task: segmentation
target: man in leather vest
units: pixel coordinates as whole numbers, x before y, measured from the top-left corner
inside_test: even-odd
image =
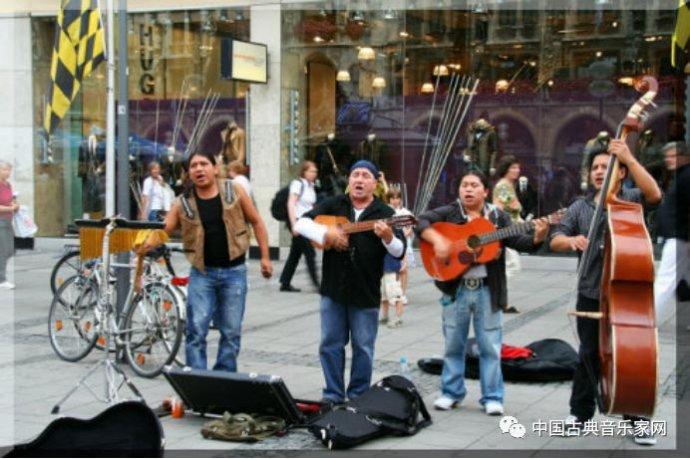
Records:
[[[269,256],[267,231],[264,223],[250,198],[241,186],[229,180],[218,180],[219,167],[213,155],[202,153],[194,153],[189,157],[188,170],[193,186],[176,200],[165,220],[165,229],[169,234],[181,225],[183,245],[188,259],[192,265],[188,289],[186,344],[186,364],[193,368],[202,369],[207,367],[206,338],[212,317],[221,336],[214,370],[237,371],[236,359],[240,348],[241,327],[244,313],[247,288],[247,272],[245,257],[249,244],[247,222],[252,225],[261,253],[261,272],[264,278],[271,278],[272,266]]]

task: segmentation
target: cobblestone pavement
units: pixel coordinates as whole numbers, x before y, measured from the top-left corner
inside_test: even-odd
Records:
[[[35,251],[20,251],[14,261],[15,291],[0,291],[0,303],[5,311],[0,318],[0,407],[5,415],[0,423],[0,446],[32,438],[52,420],[51,408],[100,356],[96,351],[78,363],[63,362],[52,352],[47,335],[47,318],[51,297],[48,285],[49,274],[64,241],[56,239],[38,239]],[[505,409],[527,428],[525,438],[514,438],[498,429],[499,418],[485,416],[479,404],[479,382],[469,379],[467,396],[460,408],[449,412],[432,411],[433,424],[412,437],[392,437],[375,440],[359,447],[368,450],[412,450],[443,454],[448,450],[525,450],[537,455],[554,455],[553,450],[573,449],[606,450],[606,455],[621,455],[640,449],[628,438],[602,431],[578,438],[565,438],[538,431],[543,422],[562,420],[568,413],[569,383],[529,384],[506,383]],[[249,261],[250,284],[239,363],[241,371],[280,375],[295,398],[319,399],[323,380],[318,357],[319,329],[318,296],[310,285],[306,271],[301,264],[293,282],[303,293],[282,293],[278,291],[278,276],[283,263],[276,263],[274,280],[266,281],[260,277],[257,262]],[[521,346],[543,338],[559,338],[576,345],[574,326],[565,312],[572,307],[575,263],[573,258],[522,256],[523,271],[509,281],[509,300],[521,313],[504,315],[504,343]],[[377,340],[374,380],[399,371],[399,358],[405,356],[413,363],[421,358],[441,355],[443,348],[439,295],[421,267],[411,270],[409,296],[402,328],[396,329],[380,328]],[[239,444],[205,440],[199,432],[204,419],[187,414],[183,419],[162,418],[168,455],[199,450],[206,455],[263,455],[315,453],[326,454],[319,441],[304,430],[295,430],[283,437],[274,437],[255,444]],[[661,324],[659,332],[660,353],[659,394],[655,419],[664,430],[654,450],[674,449],[677,441],[676,413],[678,400],[683,400],[688,383],[687,363],[676,369],[676,317]],[[80,390],[63,405],[61,414],[89,418],[103,410],[104,406],[85,390]],[[133,377],[134,382],[152,407],[174,392],[162,376],[152,380]],[[439,377],[423,373],[414,366],[411,374],[430,409],[439,389]],[[209,337],[209,356],[212,365],[217,347],[218,334],[213,330]],[[598,415],[595,420],[603,427],[620,418]],[[92,379],[94,389],[102,391],[102,376]],[[184,271],[187,265],[183,259],[175,259],[175,264]],[[129,397],[127,389],[121,388],[120,396]],[[687,345],[687,336],[681,334],[681,341]]]

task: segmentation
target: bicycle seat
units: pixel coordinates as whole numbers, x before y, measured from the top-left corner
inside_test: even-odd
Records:
[[[153,249],[145,254],[146,259],[147,258],[156,260],[163,257],[167,255],[169,255],[169,249],[166,245],[162,245]]]

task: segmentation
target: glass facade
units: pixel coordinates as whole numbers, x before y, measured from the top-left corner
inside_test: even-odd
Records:
[[[533,215],[542,215],[566,205],[583,192],[580,167],[587,142],[603,130],[613,135],[633,103],[641,96],[632,86],[632,78],[646,73],[658,78],[660,89],[643,134],[630,143],[635,153],[663,186],[668,179],[659,155],[664,142],[685,138],[683,123],[685,85],[683,71],[670,66],[670,45],[675,19],[675,11],[654,9],[645,2],[607,3],[606,10],[593,1],[575,1],[571,10],[539,10],[539,1],[502,2],[502,10],[493,10],[479,2],[470,10],[418,10],[414,9],[336,10],[301,6],[283,10],[283,70],[286,164],[294,165],[304,158],[316,160],[321,169],[321,189],[331,193],[335,167],[342,172],[358,157],[376,160],[390,183],[402,189],[408,208],[432,207],[456,199],[460,175],[469,167],[468,158],[488,158],[485,171],[491,172],[503,155],[514,155],[521,165],[521,175],[527,178],[522,204]]]
[[[156,160],[161,163],[163,175],[173,188],[179,190],[182,178],[182,161],[187,151],[196,148],[217,153],[224,150],[223,130],[234,122],[239,130],[247,130],[246,96],[248,84],[224,79],[220,56],[226,39],[249,40],[249,9],[244,9],[200,10],[127,14],[129,116],[129,147],[132,188],[138,192],[149,162]],[[40,139],[45,89],[48,82],[56,18],[34,18],[32,22],[33,56],[34,115],[36,130],[36,179],[35,183],[36,219],[42,235],[61,235],[72,220],[84,216],[99,217],[104,209],[105,181],[104,169],[105,147],[106,66],[101,64],[83,84],[82,91],[50,141],[48,150]],[[132,215],[136,216],[136,202],[132,199]],[[56,201],[55,196],[63,196],[62,201]]]
[[[297,173],[297,166],[302,159],[315,159],[320,169],[319,185],[322,196],[343,190],[348,166],[358,158],[374,159],[384,171],[389,184],[401,189],[407,207],[418,210],[448,202],[456,197],[459,178],[472,162],[481,161],[489,173],[505,155],[514,155],[521,164],[523,206],[528,214],[542,215],[567,204],[583,192],[581,167],[585,145],[602,131],[612,133],[640,94],[632,87],[632,78],[646,73],[658,78],[660,89],[643,134],[631,141],[636,155],[663,186],[669,181],[659,154],[663,143],[685,137],[685,54],[677,69],[670,66],[670,48],[675,19],[673,5],[666,10],[643,2],[572,0],[568,10],[543,10],[537,0],[502,2],[497,10],[491,2],[473,1],[468,9],[422,9],[411,1],[395,2],[396,8],[386,8],[389,2],[344,4],[336,2],[286,3],[281,5],[280,97],[281,117],[281,182],[286,183]],[[193,147],[219,153],[226,150],[225,129],[233,121],[249,140],[248,104],[249,84],[222,78],[221,50],[229,37],[262,43],[260,31],[250,38],[249,8],[203,10],[191,9],[128,14],[129,121],[132,185],[140,184],[150,160],[161,161],[167,181],[179,191],[182,159]],[[55,18],[32,18],[36,220],[42,235],[60,235],[74,218],[99,215],[104,206],[105,65],[84,82],[82,91],[47,148],[40,139],[43,104],[54,38]],[[245,161],[251,166],[248,141]]]

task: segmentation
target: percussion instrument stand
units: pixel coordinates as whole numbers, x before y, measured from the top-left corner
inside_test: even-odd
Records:
[[[95,334],[105,337],[103,356],[102,360],[93,365],[79,380],[76,384],[51,410],[51,414],[58,414],[62,404],[82,386],[86,388],[96,399],[109,405],[119,402],[118,392],[123,385],[127,385],[138,401],[145,402],[141,394],[132,381],[120,367],[116,358],[117,352],[111,358],[110,345],[113,339],[117,347],[120,341],[119,336],[120,332],[116,321],[114,307],[112,303],[112,287],[109,282],[110,254],[109,242],[111,233],[116,229],[117,223],[113,217],[105,228],[103,238],[102,261],[101,265],[102,275],[95,311],[96,321]],[[88,385],[87,380],[101,368],[103,368],[104,380],[104,397],[99,396],[93,388]]]

